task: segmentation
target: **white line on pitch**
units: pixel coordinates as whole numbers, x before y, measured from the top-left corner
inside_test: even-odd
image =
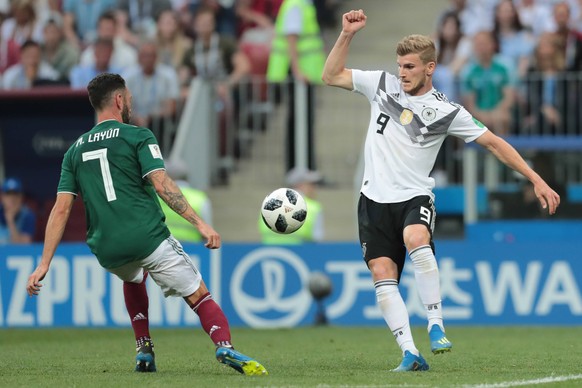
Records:
[[[560,382],[574,380],[582,380],[582,374],[576,374],[578,375],[557,376],[553,376],[537,379],[512,381],[496,383],[487,384],[469,385],[463,385],[462,388],[500,388],[521,386],[542,384]]]

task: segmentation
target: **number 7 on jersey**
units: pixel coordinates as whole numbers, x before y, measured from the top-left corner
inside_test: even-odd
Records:
[[[113,184],[110,168],[107,157],[107,148],[103,148],[92,151],[89,151],[82,153],[83,162],[91,160],[99,160],[105,191],[107,199],[110,202],[116,200],[116,194],[114,189]]]

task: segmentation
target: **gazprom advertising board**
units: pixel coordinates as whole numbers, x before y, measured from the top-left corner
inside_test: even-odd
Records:
[[[375,302],[375,293],[368,269],[362,260],[360,247],[355,243],[326,243],[293,247],[269,247],[247,244],[227,244],[219,251],[210,251],[200,246],[186,244],[185,249],[195,261],[215,299],[220,303],[233,326],[270,327],[289,327],[313,324],[317,306],[306,288],[310,274],[317,271],[326,273],[331,279],[334,291],[324,301],[328,320],[335,325],[385,325]],[[437,242],[437,257],[440,267],[441,287],[445,319],[450,324],[579,324],[582,316],[582,262],[579,252],[579,244],[571,242],[528,243],[442,242]],[[122,282],[102,269],[84,244],[62,244],[58,250],[39,297],[29,298],[25,290],[27,279],[39,260],[42,246],[8,246],[0,249],[0,327],[105,327],[128,326],[129,322],[123,299]],[[151,325],[170,327],[198,325],[197,317],[180,298],[164,298],[152,279],[148,278]],[[400,284],[402,294],[408,306],[412,324],[426,324],[425,313],[416,290],[412,264],[408,259]]]

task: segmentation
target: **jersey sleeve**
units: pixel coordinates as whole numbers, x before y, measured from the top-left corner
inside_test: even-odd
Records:
[[[376,94],[381,76],[383,72],[381,71],[365,71],[354,69],[352,71],[353,91],[361,94],[367,97],[369,101],[373,101]]]
[[[488,130],[486,126],[476,119],[463,107],[459,106],[459,111],[452,123],[448,131],[450,135],[463,139],[467,143],[472,142]]]
[[[137,128],[137,141],[136,143],[137,155],[141,170],[142,177],[144,177],[154,170],[165,169],[162,153],[155,137],[151,131],[145,128]]]
[[[73,153],[71,148],[66,152],[62,163],[61,170],[61,174],[58,186],[57,193],[68,193],[72,194],[76,196],[78,192],[78,186],[75,177],[74,173],[73,160]]]

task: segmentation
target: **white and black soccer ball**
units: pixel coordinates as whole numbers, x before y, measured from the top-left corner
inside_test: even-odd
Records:
[[[294,232],[300,228],[305,222],[307,215],[307,207],[304,199],[298,191],[288,188],[279,188],[266,196],[262,204],[261,210],[262,218],[266,225],[274,232],[282,234],[289,234]]]

